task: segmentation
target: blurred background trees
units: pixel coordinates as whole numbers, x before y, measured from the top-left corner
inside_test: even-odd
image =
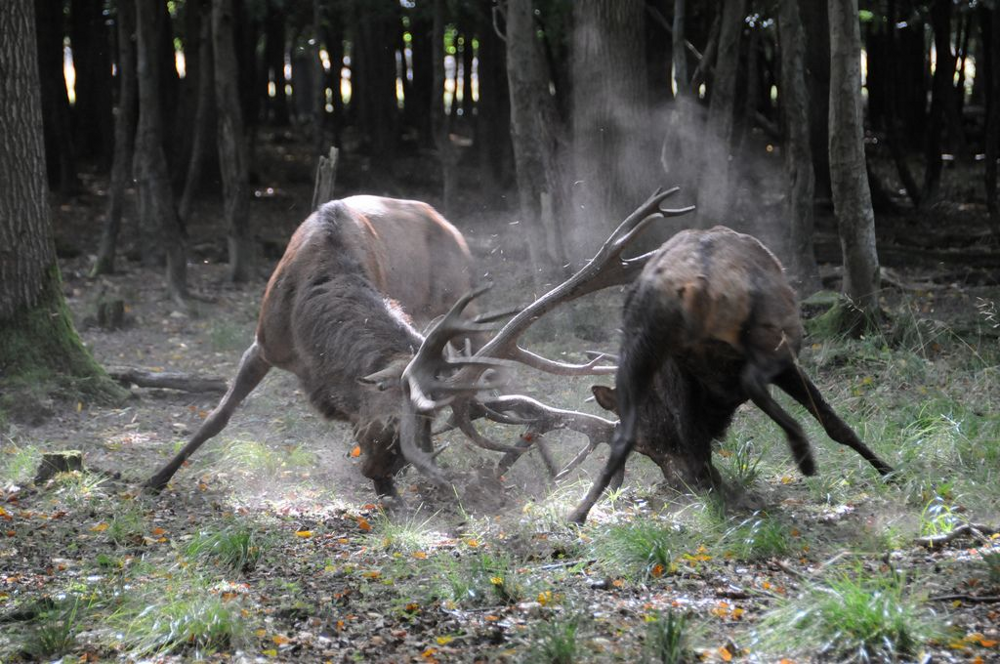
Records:
[[[698,225],[724,224],[757,234],[780,255],[805,296],[821,286],[816,264],[841,258],[816,255],[814,215],[837,214],[844,256],[866,245],[863,268],[845,270],[849,293],[862,308],[874,308],[878,282],[873,211],[931,210],[949,196],[941,187],[941,170],[957,164],[975,173],[976,190],[965,203],[984,206],[995,234],[1000,233],[995,166],[1000,142],[1000,23],[994,3],[981,0],[728,0],[713,3],[690,0],[202,0],[36,0],[37,50],[48,184],[62,197],[93,189],[106,194],[102,242],[94,229],[95,274],[113,270],[118,252],[166,267],[170,292],[179,302],[188,298],[185,269],[192,253],[191,229],[205,222],[195,211],[206,200],[219,207],[223,231],[212,236],[234,279],[248,279],[261,246],[253,201],[289,187],[289,171],[271,168],[278,162],[305,161],[293,178],[307,182],[316,159],[334,145],[341,149],[341,184],[352,190],[426,198],[454,216],[516,207],[538,289],[582,259],[606,231],[656,186],[681,184],[685,201],[699,203]],[[678,229],[668,226],[650,244]]]

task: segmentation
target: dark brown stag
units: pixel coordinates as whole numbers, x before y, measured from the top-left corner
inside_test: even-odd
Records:
[[[600,404],[620,414],[608,461],[583,502],[569,518],[581,524],[608,485],[620,471],[634,446],[665,452],[672,464],[661,468],[688,483],[714,483],[719,479],[711,463],[712,442],[724,435],[738,406],[750,399],[785,431],[792,455],[803,475],[813,475],[816,468],[810,445],[798,422],[778,405],[767,389],[772,382],[805,407],[822,425],[832,439],[855,450],[884,476],[893,470],[876,456],[834,412],[796,362],[803,334],[797,300],[776,257],[754,238],[720,226],[707,230],[686,230],[669,239],[649,260],[628,294],[624,309],[623,333],[615,390],[594,388]]]

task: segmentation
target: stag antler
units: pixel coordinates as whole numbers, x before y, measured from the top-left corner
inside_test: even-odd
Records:
[[[553,475],[562,477],[601,443],[609,442],[615,426],[614,422],[580,412],[553,408],[524,395],[509,395],[481,401],[474,399],[479,393],[497,388],[499,380],[486,377],[486,372],[518,363],[557,375],[592,375],[614,373],[617,367],[600,363],[609,356],[597,354],[584,364],[571,364],[545,358],[521,347],[517,342],[533,323],[558,306],[602,289],[632,282],[651,254],[626,259],[622,255],[629,244],[655,219],[678,216],[691,212],[695,208],[663,209],[660,204],[679,188],[657,191],[621,223],[602,245],[593,258],[571,277],[521,310],[472,357],[447,358],[444,350],[453,338],[484,330],[484,326],[462,321],[461,312],[472,299],[484,292],[482,288],[461,298],[447,315],[429,330],[423,344],[403,374],[403,382],[412,416],[425,415],[450,405],[452,409],[451,425],[459,429],[477,446],[507,453],[497,469],[500,475],[547,432],[558,429],[569,429],[585,434],[590,442],[568,467],[557,473],[542,445],[538,447]],[[478,433],[472,421],[480,418],[510,424],[521,424],[527,427],[518,446],[502,445]],[[400,428],[403,453],[419,469],[440,482],[443,476],[426,453],[407,434],[417,434],[418,428],[413,420]]]

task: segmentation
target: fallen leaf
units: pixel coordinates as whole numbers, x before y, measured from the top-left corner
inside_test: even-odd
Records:
[[[295,536],[302,538],[309,538],[313,536],[313,532],[308,530],[301,530],[295,532]]]
[[[161,527],[153,528],[152,535],[158,537],[163,535],[167,532],[166,531],[165,529]]]
[[[358,525],[361,530],[365,532],[370,532],[372,528],[369,522],[363,517],[359,517],[357,520]]]
[[[279,634],[272,637],[272,641],[277,645],[283,645],[289,643],[290,639],[288,637]]]
[[[356,458],[360,456],[361,454],[361,450],[360,445],[357,445],[351,450],[350,455],[352,458]]]
[[[428,557],[426,552],[421,551],[415,551],[417,552],[413,552],[412,557],[416,559],[424,560]]]
[[[102,522],[90,528],[90,532],[103,532],[109,528],[109,524],[105,522]]]
[[[726,647],[720,647],[718,650],[719,655],[722,660],[726,662],[732,661],[733,656]]]
[[[440,645],[446,645],[450,643],[455,639],[451,636],[436,636],[436,642]]]

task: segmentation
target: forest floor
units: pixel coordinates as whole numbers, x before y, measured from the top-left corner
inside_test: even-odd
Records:
[[[832,443],[805,411],[781,399],[815,441],[819,474],[805,479],[795,471],[779,429],[754,408],[744,407],[714,457],[725,479],[747,498],[737,506],[710,492],[679,492],[659,485],[659,470],[645,458],[630,458],[624,489],[598,505],[584,528],[567,526],[565,517],[586,491],[606,452],[598,449],[573,477],[553,486],[533,452],[517,463],[500,484],[483,478],[451,496],[438,494],[411,470],[400,481],[410,513],[390,520],[379,511],[371,485],[360,474],[348,427],[325,422],[311,411],[292,376],[273,371],[238,411],[227,429],[190,460],[160,496],[144,495],[137,486],[174,452],[214,406],[219,395],[133,388],[133,398],[114,407],[42,396],[9,413],[0,437],[0,661],[55,660],[459,662],[688,661],[1000,661],[1000,351],[996,327],[1000,272],[981,248],[985,217],[979,209],[942,205],[933,224],[912,214],[879,220],[887,245],[927,261],[896,261],[884,301],[892,320],[881,333],[857,340],[808,338],[801,362],[835,408],[898,473],[885,483],[860,458]],[[215,204],[203,204],[191,225],[191,286],[208,300],[191,312],[178,312],[165,296],[161,273],[127,262],[116,276],[86,279],[103,203],[98,180],[55,204],[66,293],[86,344],[103,364],[231,378],[252,333],[265,280],[291,230],[308,214],[311,167],[277,151],[287,189],[263,181],[252,208],[269,256],[251,285],[227,284]],[[522,243],[509,206],[497,201],[462,201],[452,220],[466,232],[484,272],[497,282],[486,309],[527,299],[532,287]],[[573,360],[589,349],[614,350],[621,294],[606,292],[589,305],[589,339],[575,337],[568,314],[530,340],[533,351]],[[592,381],[523,373],[514,379],[519,390],[560,406],[600,413],[586,398]],[[496,459],[455,439],[438,462],[485,478]],[[42,452],[81,449],[86,469],[32,482]],[[126,329],[105,332],[91,322],[99,299],[122,298],[128,306]],[[415,196],[428,190],[417,163],[380,188],[364,187],[369,193]],[[337,192],[363,187],[364,164],[347,164]],[[569,460],[583,443],[569,435],[551,440],[559,459]],[[988,258],[942,262],[949,250]]]

